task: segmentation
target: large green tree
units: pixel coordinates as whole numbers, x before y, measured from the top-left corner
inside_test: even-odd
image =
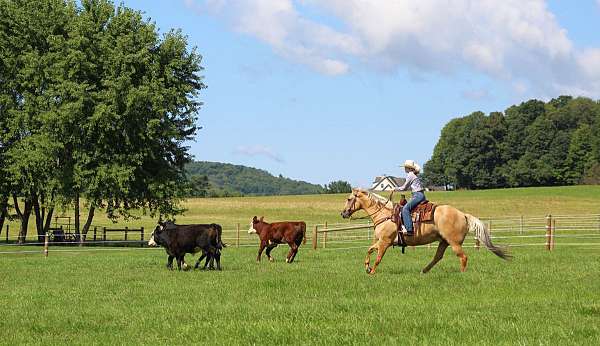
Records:
[[[8,129],[1,142],[8,143],[6,170],[10,180],[15,209],[21,218],[22,232],[26,232],[30,212],[34,210],[40,226],[51,217],[51,208],[58,203],[75,205],[75,230],[79,232],[80,198],[87,202],[89,211],[83,231],[89,228],[96,208],[104,208],[110,218],[132,217],[131,210],[136,209],[168,215],[179,212],[177,205],[185,186],[184,164],[190,160],[185,142],[193,137],[196,131],[196,115],[201,105],[197,98],[203,88],[201,58],[194,48],[189,50],[186,37],[180,31],[171,31],[161,36],[153,23],[143,19],[141,12],[105,0],[82,0],[79,5],[75,1],[46,0],[35,2],[12,0],[0,0],[4,16],[0,22],[3,41],[0,52],[10,73],[2,76],[10,80],[11,86],[2,89],[2,111],[8,115]],[[25,202],[23,210],[19,208],[17,195]]]

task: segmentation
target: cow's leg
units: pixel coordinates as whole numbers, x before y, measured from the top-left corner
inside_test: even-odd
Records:
[[[168,257],[167,268],[171,270],[173,270],[173,261],[174,257],[173,255],[169,255]]]
[[[220,271],[222,270],[221,266],[220,261],[221,254],[219,250],[216,250],[213,257],[216,262],[216,269]],[[212,261],[213,259],[211,257],[211,267],[212,265]]]
[[[261,242],[259,248],[257,259],[257,262],[260,262],[262,253],[265,248],[267,245],[267,241],[265,240],[261,240]]]
[[[207,255],[208,254],[204,251],[203,251],[201,256],[200,256],[196,262],[195,267],[193,268],[198,269],[199,267],[200,263]],[[207,268],[206,267],[206,265],[205,265],[203,269]],[[207,260],[208,262],[208,259]]]
[[[291,247],[289,252],[288,257],[286,260],[287,263],[292,263],[296,254],[298,250],[298,246],[294,243],[291,243],[290,247]]]
[[[182,257],[180,256],[176,256],[177,265],[179,272],[181,269]]]
[[[279,245],[276,243],[271,243],[267,246],[266,250],[266,254],[269,260],[269,261],[273,262],[274,260],[274,259],[270,254],[273,249]]]

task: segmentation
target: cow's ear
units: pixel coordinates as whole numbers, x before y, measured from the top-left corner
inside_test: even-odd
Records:
[[[254,216],[253,218],[253,222],[256,223],[258,220],[257,216]]]
[[[264,216],[261,216],[260,221],[261,222],[263,222],[264,218]]]

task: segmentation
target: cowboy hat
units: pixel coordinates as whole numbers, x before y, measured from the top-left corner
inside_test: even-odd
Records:
[[[403,165],[400,165],[400,167],[405,167],[410,168],[414,170],[418,173],[420,172],[421,168],[415,161],[411,160],[406,160]]]

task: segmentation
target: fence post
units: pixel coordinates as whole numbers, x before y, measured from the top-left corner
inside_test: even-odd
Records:
[[[9,225],[6,225],[6,243],[10,242],[9,241]],[[600,228],[600,225],[599,226]]]
[[[128,239],[128,227],[125,227],[125,241],[129,240]]]
[[[97,228],[98,227],[94,226],[93,237],[94,244],[96,242],[97,238]]]
[[[237,236],[236,241],[236,247],[239,248],[240,246],[240,225],[238,222],[236,225]]]
[[[323,246],[321,247],[326,248],[326,246],[328,234],[327,228],[325,228],[325,232],[323,232]]]
[[[48,256],[48,239],[49,235],[48,232],[46,232],[44,240],[44,255],[46,259]]]
[[[552,227],[552,219],[551,215],[547,215],[546,220],[546,249],[549,251],[551,251],[551,247]]]
[[[141,231],[140,229],[141,235],[140,239],[141,241],[141,247],[145,246],[144,245],[144,227],[141,227]]]
[[[312,246],[313,244],[313,250],[316,250],[317,248],[317,243],[318,229],[318,225],[315,225],[315,227],[313,233]]]
[[[81,247],[83,246],[84,236],[84,234],[80,232],[79,235],[79,242],[78,246]]]
[[[103,227],[103,246],[107,245],[106,244],[106,227]]]
[[[556,218],[554,218],[553,220],[552,218],[552,222],[551,239],[550,250],[554,250],[555,244],[556,223]]]
[[[520,219],[520,235],[524,234],[523,233],[523,226],[524,220],[523,222],[523,217],[521,214]]]

